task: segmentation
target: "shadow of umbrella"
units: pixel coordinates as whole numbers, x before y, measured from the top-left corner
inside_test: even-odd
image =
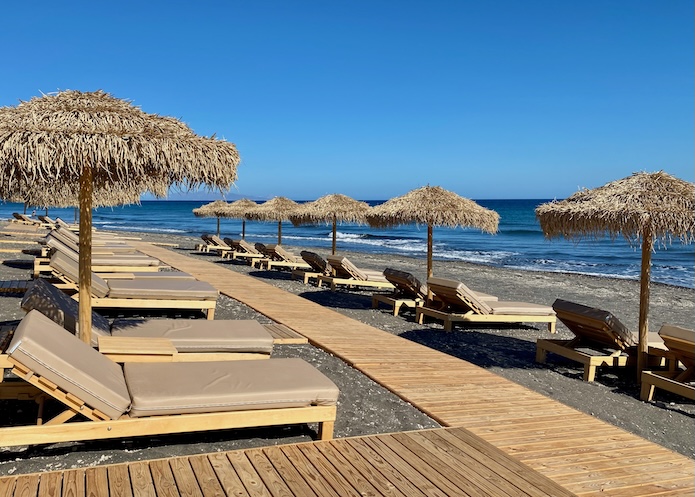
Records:
[[[366,202],[358,201],[342,194],[329,194],[311,202],[300,205],[290,219],[295,226],[299,226],[305,224],[311,224],[322,223],[332,224],[332,254],[335,255],[337,242],[337,223],[342,222],[361,224],[366,224],[366,215],[370,212],[371,208]]]
[[[227,141],[197,135],[186,125],[177,119],[146,113],[128,101],[118,99],[102,91],[91,92],[65,91],[30,99],[16,106],[0,108],[0,195],[3,199],[18,194],[34,204],[39,191],[48,194],[64,187],[79,191],[80,224],[79,261],[79,319],[80,339],[91,342],[91,262],[93,191],[114,186],[114,195],[122,194],[121,203],[133,202],[141,194],[149,192],[162,197],[170,187],[183,189],[194,188],[202,185],[226,190],[236,179],[240,158],[235,146]]]
[[[651,253],[659,240],[664,247],[674,236],[684,243],[692,243],[695,236],[695,185],[662,172],[650,173],[642,172],[591,190],[586,189],[578,192],[564,200],[542,204],[535,211],[546,238],[562,236],[568,239],[580,239],[586,236],[601,237],[607,234],[614,238],[621,234],[632,245],[641,245],[640,304],[639,319],[639,335],[637,372],[639,381],[647,360],[647,343],[651,261]]]

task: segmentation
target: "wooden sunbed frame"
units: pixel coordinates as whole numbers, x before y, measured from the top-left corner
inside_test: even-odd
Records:
[[[308,284],[311,279],[318,279],[323,273],[312,270],[296,269],[292,271],[291,276],[292,279],[298,279],[302,280],[305,285]]]
[[[102,308],[145,309],[174,309],[201,310],[209,321],[213,319],[216,306],[217,300],[201,300],[191,299],[190,300],[172,299],[116,298],[91,296],[91,305],[93,309]],[[52,275],[62,282],[57,286],[62,289],[67,289],[76,291],[72,298],[79,301],[79,295],[77,283],[67,276],[54,268],[52,268]]]
[[[392,307],[394,316],[397,316],[402,306],[415,309],[424,305],[425,303],[425,299],[419,298],[410,298],[402,296],[398,296],[393,294],[377,294],[372,295],[372,309],[378,309],[380,302],[390,307]]]
[[[464,313],[456,313],[438,310],[422,306],[416,308],[416,319],[418,324],[422,324],[425,316],[431,317],[435,319],[442,320],[445,331],[452,331],[453,323],[458,322],[485,323],[519,323],[528,322],[547,323],[549,332],[555,334],[556,316],[528,315],[479,314],[472,311]]]
[[[146,266],[122,266],[100,265],[92,265],[91,270],[96,273],[116,273],[123,272],[127,273],[138,272],[157,272],[161,269],[167,268],[168,266],[162,264],[154,266],[150,265]],[[35,256],[33,264],[33,277],[36,278],[42,273],[47,273],[52,271],[52,267],[50,265],[50,258],[36,257]]]
[[[65,405],[66,410],[44,423],[39,416],[38,425],[0,428],[0,439],[4,445],[11,446],[41,444],[75,441],[118,438],[239,428],[307,423],[319,423],[318,438],[322,440],[331,440],[337,412],[336,406],[315,406],[292,408],[264,409],[196,414],[165,415],[137,418],[132,418],[125,414],[116,419],[110,418],[74,395],[64,391],[48,380],[38,375],[12,358],[7,358],[13,367],[12,372],[33,386],[34,390],[18,387],[6,387],[8,382],[0,382],[0,398],[12,398],[27,399],[33,397],[39,404],[41,414],[45,398],[52,397]],[[79,414],[85,416],[88,421],[65,423]]]
[[[393,289],[394,287],[391,283],[379,281],[361,280],[353,278],[342,278],[331,276],[322,275],[318,277],[317,286],[321,287],[324,282],[329,284],[331,290],[336,290],[338,285],[344,285],[349,288],[358,287],[365,287],[389,289]]]
[[[695,386],[687,384],[695,379],[695,346],[693,342],[666,335],[661,335],[672,359],[669,371],[643,371],[641,377],[641,387],[640,398],[644,401],[651,401],[656,387],[684,397],[691,400],[695,400]],[[649,347],[649,357],[661,351],[653,350]],[[677,370],[679,361],[685,366],[684,370]]]

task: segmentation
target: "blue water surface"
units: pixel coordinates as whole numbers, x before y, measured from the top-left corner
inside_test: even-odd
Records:
[[[640,246],[631,246],[622,238],[583,239],[578,242],[561,239],[545,240],[535,215],[535,207],[548,200],[476,200],[479,204],[500,213],[499,232],[493,236],[474,229],[434,228],[434,256],[436,260],[457,260],[487,265],[536,271],[577,273],[620,278],[639,279],[641,254]],[[217,218],[197,218],[191,211],[207,202],[197,201],[144,201],[139,205],[132,205],[94,209],[93,224],[100,229],[162,233],[197,236],[204,232],[216,232]],[[427,227],[412,224],[388,229],[378,229],[352,224],[343,224],[338,227],[338,250],[387,254],[398,254],[425,258],[427,251]],[[652,281],[691,288],[695,287],[695,246],[674,242],[666,247],[658,246],[653,254]],[[315,225],[296,227],[285,221],[282,226],[283,244],[317,248],[329,252],[331,244],[331,225]],[[277,223],[246,221],[246,237],[253,241],[272,242],[277,240]],[[242,229],[242,220],[221,219],[221,236],[240,237]],[[10,218],[13,212],[23,212],[23,204],[0,203],[0,218]],[[49,215],[71,222],[75,219],[75,209],[49,209]],[[373,206],[381,201],[368,201]],[[39,208],[38,214],[45,213]]]

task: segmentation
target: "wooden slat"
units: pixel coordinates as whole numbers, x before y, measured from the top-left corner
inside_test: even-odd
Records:
[[[264,324],[265,329],[273,336],[274,342],[276,344],[299,344],[308,343],[308,339],[284,325],[276,323],[270,323],[268,324]]]

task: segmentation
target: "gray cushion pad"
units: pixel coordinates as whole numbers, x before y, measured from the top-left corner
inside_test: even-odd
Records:
[[[132,298],[155,299],[186,300],[216,300],[218,296],[217,290],[210,283],[194,280],[177,279],[165,280],[160,279],[140,280],[116,280],[109,280],[109,298]]]
[[[300,359],[290,358],[261,361],[242,361],[175,363],[127,363],[123,369],[132,400],[130,415],[134,417],[180,413],[195,413],[295,407],[314,405],[336,405],[339,392],[335,384],[312,366]]]
[[[17,327],[7,353],[15,360],[55,384],[61,389],[73,395],[112,418],[117,418],[126,411],[130,403],[130,399],[121,368],[116,364],[36,310],[32,310],[24,318]]]
[[[112,331],[113,336],[142,337],[161,337],[169,339],[179,352],[246,352],[271,353],[273,346],[273,338],[261,324],[254,320],[202,320],[180,319],[120,319],[113,322]]]

